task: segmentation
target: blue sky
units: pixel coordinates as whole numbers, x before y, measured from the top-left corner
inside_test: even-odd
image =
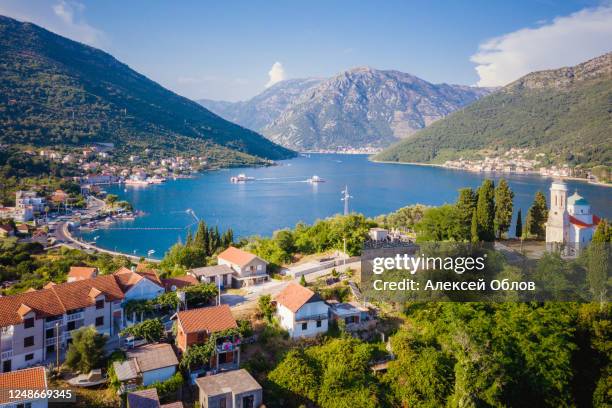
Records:
[[[267,84],[283,78],[326,77],[355,66],[367,65],[382,69],[394,69],[411,73],[429,81],[475,85],[502,85],[532,70],[573,64],[609,51],[612,43],[612,7],[610,2],[554,0],[528,1],[311,1],[306,2],[288,1],[146,1],[0,0],[0,14],[34,22],[62,35],[102,48],[140,72],[186,97],[234,100],[247,99],[262,91]]]

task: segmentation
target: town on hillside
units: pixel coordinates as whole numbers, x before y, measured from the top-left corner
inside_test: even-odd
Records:
[[[372,248],[392,248],[397,245],[418,247],[434,233],[437,241],[492,241],[510,265],[533,263],[536,271],[556,256],[570,262],[587,253],[591,240],[609,242],[612,231],[606,221],[594,214],[587,199],[575,192],[570,196],[565,182],[553,181],[547,199],[539,192],[523,223],[520,214],[514,237],[509,237],[513,193],[503,180],[496,187],[487,179],[477,191],[462,189],[456,204],[429,208],[414,206],[369,221],[357,213],[323,220],[299,236],[297,230],[248,242],[235,243],[231,234],[221,234],[201,222],[196,233],[171,249],[161,263],[95,252],[95,246],[86,249],[78,242],[44,239],[50,231],[42,227],[30,227],[28,218],[42,216],[41,209],[50,204],[31,192],[19,191],[11,223],[2,225],[4,245],[39,245],[39,263],[65,258],[66,275],[59,272],[50,280],[24,281],[35,285],[28,288],[2,276],[5,295],[0,297],[0,380],[5,388],[70,389],[86,404],[103,403],[113,405],[121,398],[128,407],[178,407],[182,406],[237,407],[282,406],[292,392],[302,402],[316,397],[296,391],[278,393],[277,387],[292,389],[283,370],[301,360],[296,351],[304,348],[326,354],[326,347],[368,347],[361,376],[381,381],[404,364],[395,338],[404,332],[405,317],[399,304],[366,297],[359,273],[362,263],[360,251],[364,244]],[[322,250],[300,249],[299,241],[312,240],[319,231],[345,221],[345,217],[352,218],[356,241],[342,242],[343,251],[331,242]],[[60,402],[65,395],[40,394],[19,399],[35,407]],[[441,237],[445,222],[458,223],[458,213],[468,213],[465,232],[450,229]],[[510,212],[479,213],[489,199],[493,208],[504,208]],[[97,206],[97,201],[89,201],[87,208]],[[446,220],[430,222],[441,216]],[[67,224],[61,228],[69,235]],[[273,246],[283,253],[271,252]]]

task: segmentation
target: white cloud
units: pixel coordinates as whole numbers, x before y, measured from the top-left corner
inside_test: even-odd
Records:
[[[481,44],[477,53],[471,57],[471,61],[477,63],[476,70],[479,76],[478,86],[500,86],[505,85],[530,72],[574,65],[610,51],[612,47],[612,5],[591,9],[585,9],[568,16],[558,17],[548,24],[542,24],[535,28],[526,28],[491,39]]]
[[[269,77],[269,81],[268,82],[265,86],[266,88],[271,86],[279,82],[285,80],[286,76],[284,69],[281,63],[279,62],[275,62],[268,73]]]
[[[41,26],[55,33],[86,44],[98,47],[103,47],[108,44],[107,38],[104,32],[94,27],[87,22],[84,16],[85,8],[83,4],[73,0],[59,0],[47,5],[47,7],[41,7],[41,2],[34,0],[5,0],[0,5],[0,14],[17,19],[17,20],[31,22]]]

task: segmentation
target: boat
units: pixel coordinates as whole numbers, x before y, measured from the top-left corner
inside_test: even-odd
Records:
[[[326,181],[322,178],[316,175],[313,175],[312,177],[307,180],[307,182],[312,183],[321,183]]]
[[[157,177],[148,178],[147,181],[148,183],[153,184],[160,184],[165,182],[166,180],[166,179],[162,177],[159,177],[155,176]]]
[[[106,383],[108,380],[107,376],[103,373],[101,369],[95,369],[90,372],[86,374],[81,374],[66,381],[72,386],[85,388],[90,387],[98,386]]]
[[[134,186],[139,185],[147,185],[151,184],[146,180],[134,179],[129,179],[125,181],[125,185],[130,185]]]
[[[233,183],[243,182],[256,180],[254,179],[256,178],[247,176],[243,173],[241,173],[236,176],[232,176],[229,180]]]

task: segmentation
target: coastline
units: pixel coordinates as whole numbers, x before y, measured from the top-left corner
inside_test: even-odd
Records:
[[[434,167],[445,169],[477,174],[483,173],[488,174],[496,174],[525,175],[529,175],[553,179],[558,178],[564,180],[569,180],[587,183],[587,184],[604,187],[612,187],[612,183],[592,182],[584,178],[568,176],[546,176],[542,175],[538,172],[517,173],[491,172],[479,172],[463,169],[445,166],[441,164],[408,162],[374,160],[369,158],[369,160],[374,163],[389,164],[411,165],[415,166]]]

